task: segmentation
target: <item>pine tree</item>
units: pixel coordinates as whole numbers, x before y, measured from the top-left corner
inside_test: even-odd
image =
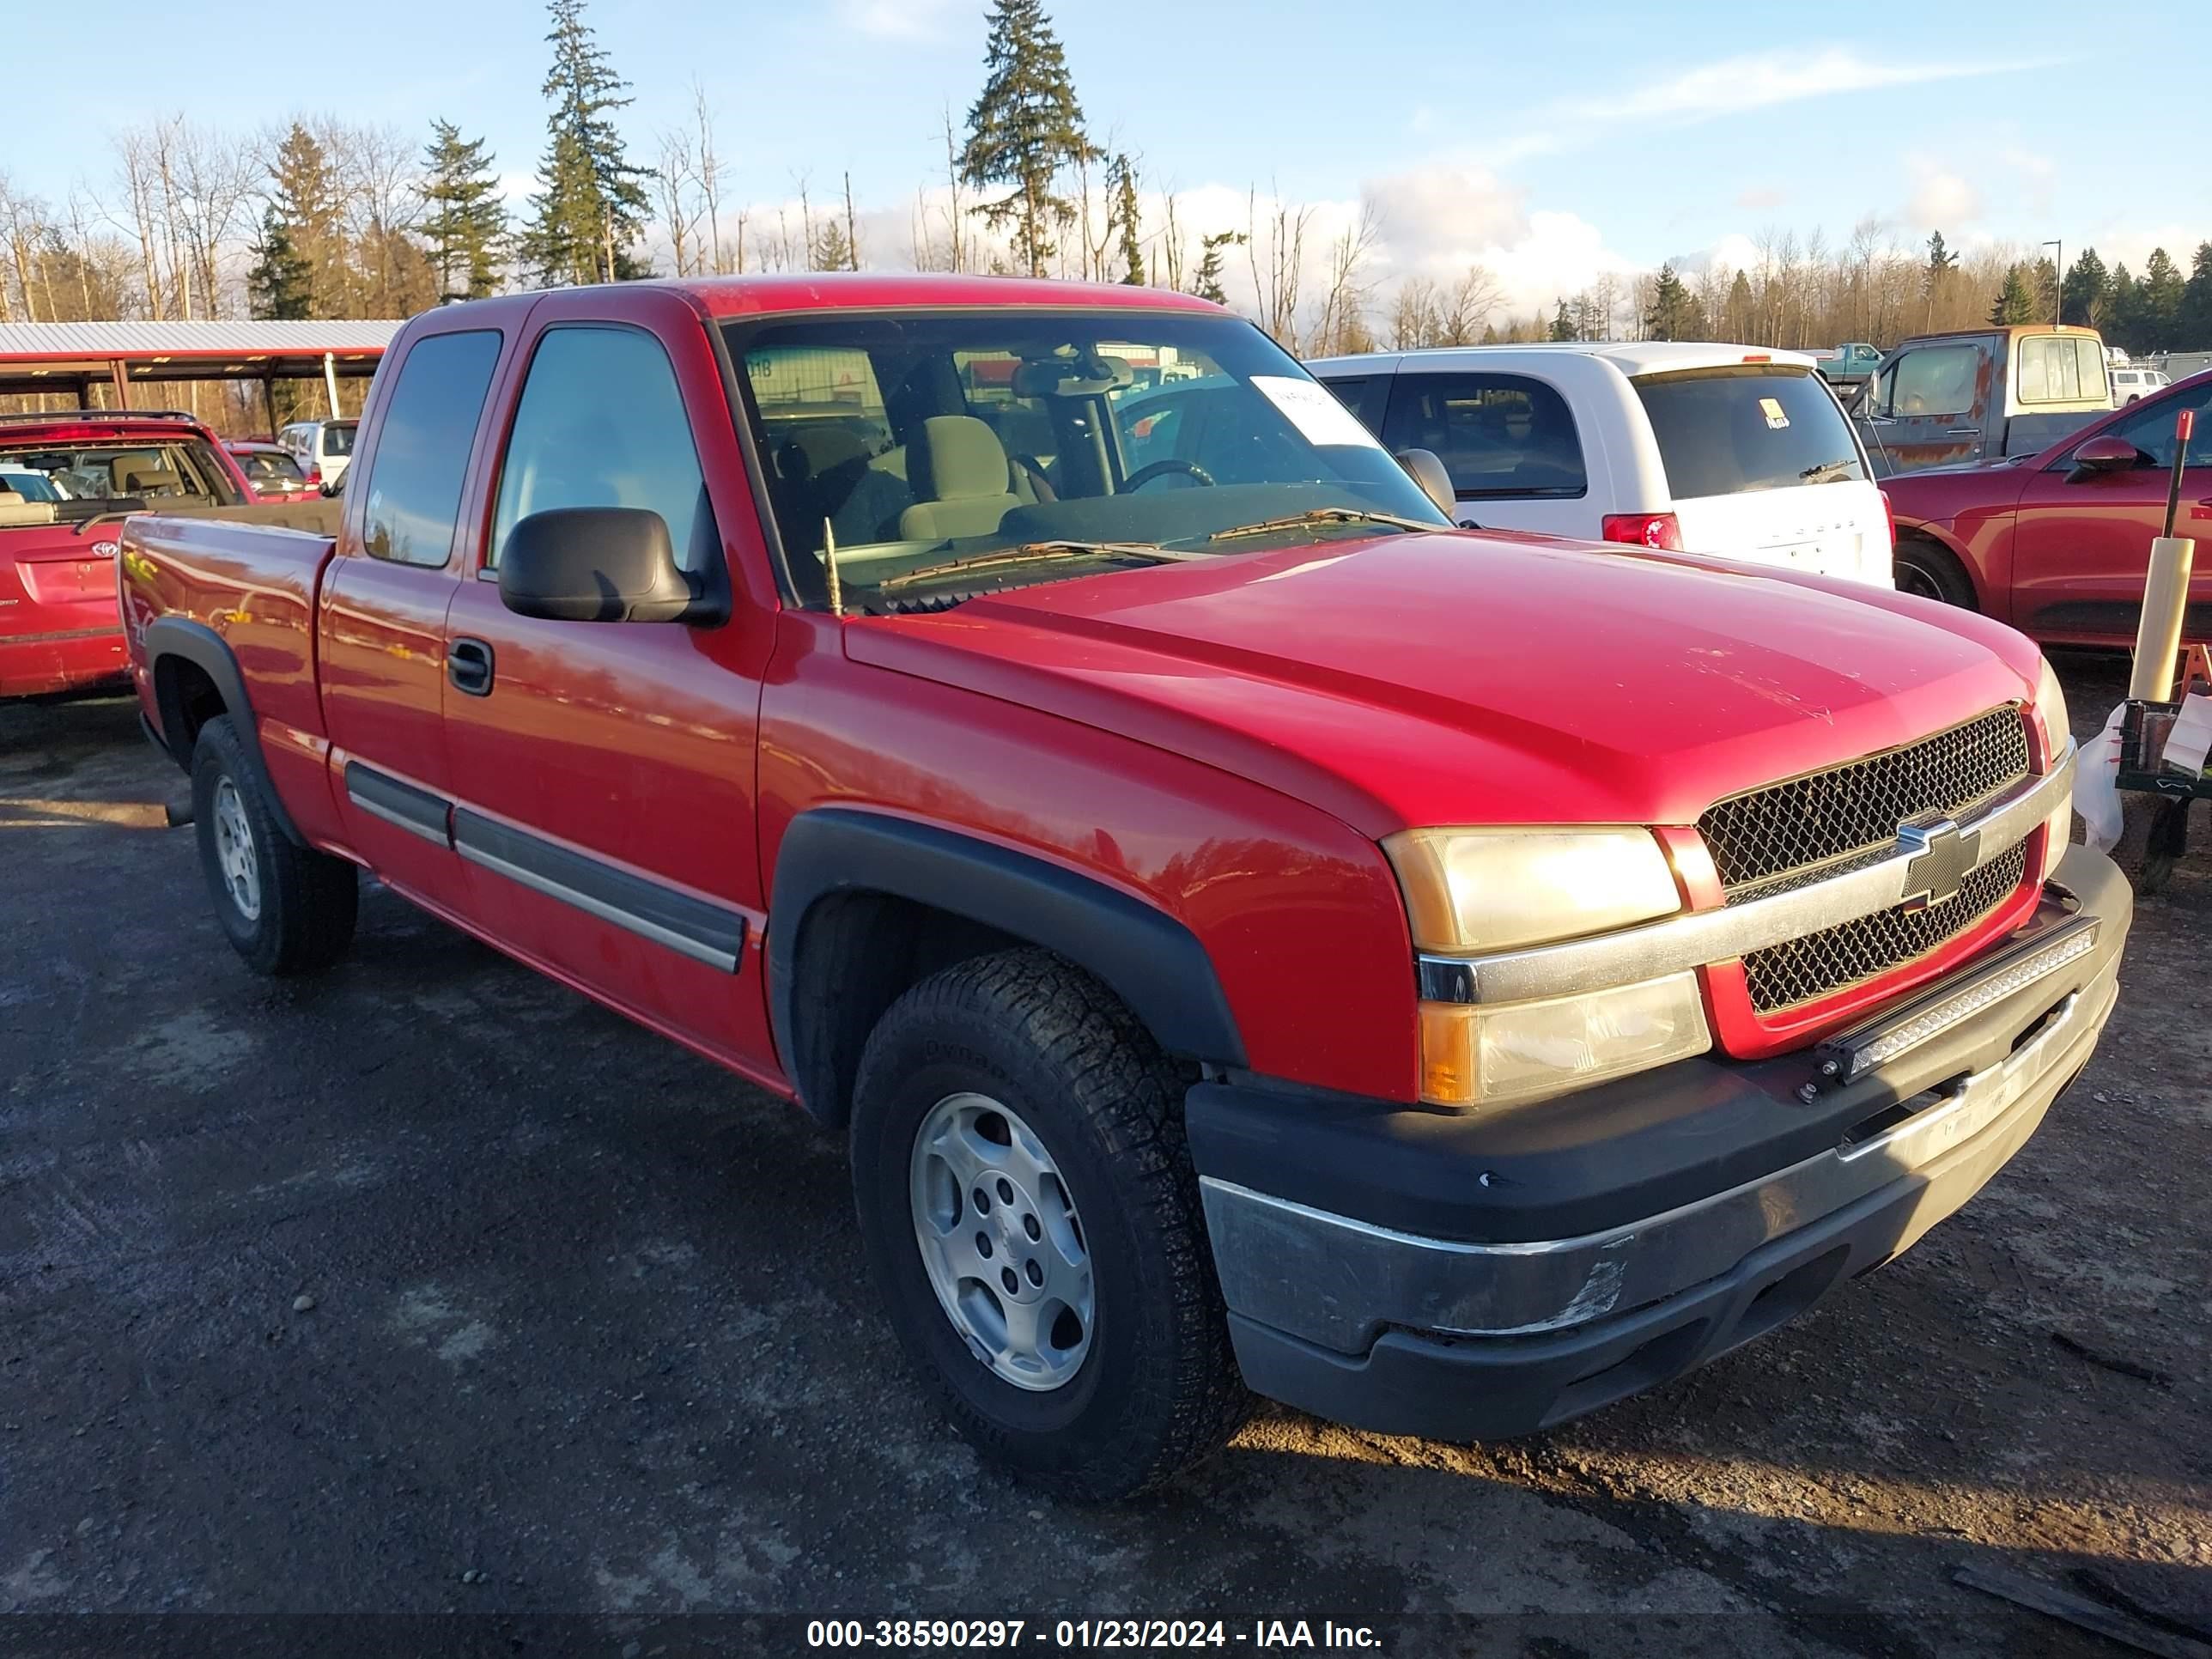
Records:
[[[1198,297],[1219,304],[1227,304],[1226,296],[1222,286],[1223,249],[1243,244],[1246,234],[1231,231],[1203,235],[1201,240],[1202,258],[1194,274],[1192,292]]]
[[[270,167],[271,188],[267,196],[258,248],[263,264],[262,303],[287,308],[268,312],[269,316],[330,317],[345,314],[351,279],[336,178],[323,144],[302,125],[295,122],[280,142]]]
[[[826,219],[816,228],[809,252],[810,268],[816,270],[844,270],[857,268],[849,236],[844,224],[833,217]]]
[[[2035,300],[2025,268],[2016,262],[2008,268],[2002,290],[1993,303],[1987,319],[1992,325],[2005,325],[2031,323],[2035,320]]]
[[[2212,339],[2212,241],[2200,242],[2193,255],[2191,273],[2185,286],[2177,327],[2179,343],[2186,347],[2197,347]]]
[[[963,181],[980,191],[998,184],[1011,187],[1008,195],[980,209],[993,228],[1012,225],[1012,246],[1016,263],[1033,276],[1042,276],[1054,250],[1050,228],[1071,217],[1072,205],[1053,188],[1061,168],[1080,159],[1096,158],[1060,47],[1039,0],[994,0],[989,21],[986,82],[968,118],[969,137],[959,161]]]
[[[548,283],[583,283],[603,280],[631,280],[649,273],[629,252],[645,225],[649,206],[641,182],[651,172],[631,165],[610,112],[629,106],[628,82],[617,77],[584,16],[585,0],[549,0],[554,62],[542,90],[553,105],[548,147],[539,167],[540,191],[533,199],[536,216],[523,235],[520,252],[530,266]]]
[[[1118,223],[1125,272],[1121,281],[1127,285],[1144,286],[1147,281],[1141,250],[1141,215],[1133,171],[1126,153],[1115,155],[1113,170],[1115,174],[1113,213]]]
[[[2149,254],[2137,287],[2136,331],[2138,340],[2130,349],[2142,353],[2169,349],[2179,343],[2179,332],[2185,285],[2179,270],[2161,246]]]
[[[426,179],[418,188],[428,212],[420,229],[430,249],[441,300],[484,298],[496,290],[507,234],[506,212],[484,140],[464,141],[456,125],[433,119],[433,140],[425,151]]]
[[[2112,295],[2112,277],[2094,247],[2085,248],[2065,274],[2062,292],[2062,313],[2064,322],[2096,328],[2108,318]]]
[[[1947,248],[1942,232],[1931,232],[1928,245],[1928,256],[1923,270],[1923,295],[1926,319],[1931,323],[1936,303],[1948,286],[1948,279],[1956,269],[1959,256]]]
[[[1689,289],[1680,279],[1670,262],[1662,264],[1654,289],[1652,305],[1642,320],[1646,338],[1669,342],[1680,339],[1695,331],[1695,312]]]
[[[1548,338],[1554,342],[1567,342],[1575,340],[1577,337],[1577,319],[1571,313],[1567,299],[1563,297],[1559,300],[1556,312],[1549,327]]]
[[[273,202],[264,208],[260,234],[254,246],[258,258],[247,275],[249,307],[252,317],[266,319],[301,319],[311,316],[310,265],[295,247],[289,229]]]
[[[2132,352],[2142,349],[2136,341],[2138,306],[2138,287],[2124,264],[2120,262],[2112,266],[2107,319],[2100,329],[2109,343],[2118,345]]]

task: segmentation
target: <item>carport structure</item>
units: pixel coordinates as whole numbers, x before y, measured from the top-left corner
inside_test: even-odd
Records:
[[[342,320],[0,323],[0,395],[74,394],[78,406],[123,409],[158,405],[133,389],[159,383],[213,380],[259,381],[272,432],[276,425],[274,386],[277,380],[321,380],[331,416],[338,415],[338,380],[369,378],[401,323],[397,320]],[[95,404],[94,391],[104,390],[106,403]]]

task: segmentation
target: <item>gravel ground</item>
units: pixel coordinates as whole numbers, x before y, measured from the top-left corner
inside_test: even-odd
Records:
[[[1961,1564],[2027,1574],[2212,1626],[2212,1434],[2206,1433],[2212,1148],[2212,837],[2138,913],[2119,1010],[2083,1082],[1993,1186],[1905,1258],[1778,1333],[1680,1382],[1536,1439],[1474,1449],[1365,1435],[1276,1410],[1170,1492],[1113,1510],[1064,1507],[988,1472],[918,1401],[863,1276],[842,1152],[788,1108],[371,889],[356,951],[325,980],[278,986],[248,976],[211,921],[188,832],[165,832],[159,805],[180,781],[141,741],[127,702],[0,708],[0,1647],[90,1652],[202,1644],[226,1651],[659,1651],[799,1649],[802,1617],[1224,1617],[1232,1648],[1266,1618],[1364,1626],[1398,1652],[2032,1655],[2121,1650],[1952,1583]],[[2121,690],[2113,663],[2063,664],[2085,736]]]

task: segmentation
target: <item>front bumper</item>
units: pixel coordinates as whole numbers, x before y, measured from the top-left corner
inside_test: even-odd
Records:
[[[1200,1085],[1188,1101],[1191,1142],[1239,1363],[1256,1391],[1359,1427],[1456,1439],[1500,1437],[1548,1426],[1681,1373],[1791,1318],[1833,1286],[1894,1256],[1969,1199],[2025,1142],[2087,1060],[2110,1012],[2133,901],[2111,860],[2079,847],[2069,853],[2021,940],[2052,934],[2081,915],[2098,920],[2095,946],[1850,1085],[1800,1095],[1816,1073],[1811,1051],[1759,1062],[1691,1061],[1492,1121],[1364,1103],[1273,1096],[1246,1085]],[[1969,987],[1990,971],[1984,957],[1937,988]]]

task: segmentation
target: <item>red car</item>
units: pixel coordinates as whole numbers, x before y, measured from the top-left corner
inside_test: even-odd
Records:
[[[2036,454],[1907,473],[1885,480],[1897,526],[1896,578],[1899,589],[1982,611],[2045,643],[2126,647],[2134,642],[2152,541],[2162,530],[2176,443],[2176,417],[2184,409],[2199,410],[2185,466],[2177,534],[2212,537],[2212,422],[2202,414],[2212,394],[2209,370],[2095,420]],[[2199,555],[2192,579],[2184,639],[2212,639],[2212,559]]]
[[[223,446],[241,470],[255,500],[302,502],[319,497],[319,480],[308,480],[289,450],[273,442],[259,441],[230,441]]]
[[[1161,1480],[1232,1433],[1253,1390],[1375,1429],[1465,1438],[1528,1432],[1632,1394],[1750,1340],[1905,1248],[2005,1164],[2087,1061],[2111,1007],[2131,901],[2110,860],[2067,842],[2074,750],[2057,684],[2029,641],[1996,623],[1859,584],[1777,576],[1686,556],[1455,530],[1354,416],[1253,325],[1187,295],[1015,279],[808,276],[562,289],[438,308],[404,326],[375,380],[334,538],[201,516],[130,521],[123,602],[149,732],[191,778],[201,860],[222,929],[252,969],[282,975],[327,965],[352,939],[360,869],[434,914],[800,1106],[851,1146],[859,1240],[917,1375],[988,1454],[1066,1491],[1113,1496]],[[1137,400],[1140,362],[1182,371]]]
[[[210,429],[185,413],[77,411],[0,416],[0,698],[88,690],[123,683],[127,669],[116,600],[113,561],[121,514],[161,505],[234,506],[253,499],[242,475]]]

